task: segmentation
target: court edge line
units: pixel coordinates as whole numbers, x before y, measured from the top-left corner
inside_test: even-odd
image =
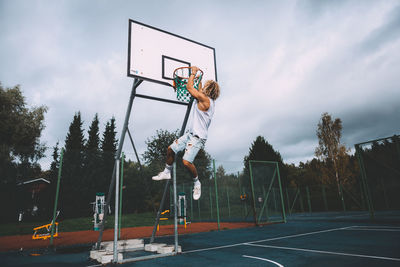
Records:
[[[274,261],[264,258],[257,257],[253,256],[243,255],[241,256],[244,257],[249,258],[256,259],[269,262],[275,264],[280,267],[284,267],[284,266]]]
[[[349,256],[367,258],[378,259],[396,261],[400,261],[400,258],[392,258],[388,257],[374,256],[358,254],[353,254],[337,252],[333,252],[316,250],[298,248],[284,247],[277,246],[261,245],[257,244],[245,243],[244,245],[260,247],[269,248],[273,248],[289,250],[301,251],[317,253],[326,254]]]
[[[214,247],[199,249],[192,250],[186,251],[182,251],[182,253],[180,254],[191,253],[205,251],[211,250],[215,250],[225,248],[233,247],[243,245],[246,243],[244,242],[245,243],[240,243],[228,245]]]
[[[378,228],[381,229],[400,229],[400,227],[392,226],[352,226],[353,228],[357,228],[355,227],[359,228],[374,229]]]
[[[342,230],[346,230],[355,226],[347,226],[349,227],[345,227],[329,229],[325,230],[317,231],[306,233],[299,234],[286,236],[273,238],[266,239],[254,241],[246,242],[243,243],[255,243],[271,241],[283,239],[296,237],[309,235],[323,233],[335,231]]]
[[[396,232],[400,232],[400,229],[375,229],[369,228],[371,229],[345,229],[343,230],[354,231],[383,231]]]
[[[199,252],[203,251],[214,250],[225,248],[233,247],[243,245],[249,243],[254,243],[270,241],[276,240],[289,238],[301,236],[309,235],[333,231],[342,230],[353,227],[354,226],[348,226],[350,227],[345,227],[329,229],[325,230],[312,232],[294,235],[279,237],[267,239],[252,241],[245,242],[228,245],[199,249],[191,250],[187,251],[183,251],[182,254],[189,253]]]

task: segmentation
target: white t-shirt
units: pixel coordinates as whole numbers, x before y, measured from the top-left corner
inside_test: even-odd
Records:
[[[215,101],[209,98],[210,104],[209,109],[206,111],[201,111],[198,107],[198,101],[195,99],[193,103],[194,106],[192,111],[191,118],[191,124],[190,131],[195,135],[203,139],[207,139],[208,129],[210,125],[214,113],[215,105]]]

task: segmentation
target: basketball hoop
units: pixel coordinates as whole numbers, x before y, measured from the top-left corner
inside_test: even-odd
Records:
[[[176,69],[175,68],[174,74],[173,76],[175,85],[175,89],[177,93],[177,99],[180,101],[189,103],[191,99],[192,98],[190,94],[187,89],[187,83],[189,79],[191,72],[191,67],[181,67]],[[194,88],[198,90],[199,85],[201,81],[203,75],[203,71],[199,69],[193,81],[193,84]]]

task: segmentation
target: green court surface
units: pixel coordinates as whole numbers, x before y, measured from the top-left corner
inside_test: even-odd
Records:
[[[179,243],[184,251],[179,255],[132,263],[121,264],[121,266],[245,266],[377,266],[400,266],[400,212],[383,212],[377,215],[375,220],[371,221],[367,212],[347,212],[343,213],[319,213],[296,215],[289,217],[287,223],[283,223],[251,228],[211,232],[179,236]],[[59,248],[55,251],[38,250],[15,252],[0,253],[0,261],[2,266],[101,266],[95,262],[89,260],[90,245],[82,245],[73,247]],[[157,241],[173,243],[173,237],[157,238]]]

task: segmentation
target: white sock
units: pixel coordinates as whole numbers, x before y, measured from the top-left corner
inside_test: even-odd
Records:
[[[173,167],[174,166],[170,165],[166,164],[164,171],[166,173],[170,173]]]
[[[194,178],[194,182],[195,184],[200,183],[199,178],[198,180],[198,176]]]

